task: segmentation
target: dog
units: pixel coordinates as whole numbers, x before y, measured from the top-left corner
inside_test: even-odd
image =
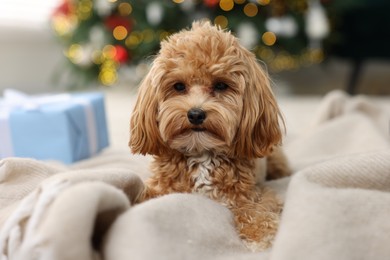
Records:
[[[160,50],[153,62],[150,70],[140,85],[137,100],[130,121],[131,132],[129,145],[133,153],[148,154],[155,156],[150,168],[154,174],[146,182],[145,189],[138,201],[142,201],[171,193],[199,193],[220,203],[231,210],[239,234],[248,248],[256,251],[265,249],[270,246],[277,229],[282,205],[273,191],[262,186],[267,172],[267,180],[289,175],[288,164],[279,146],[282,138],[283,119],[271,89],[268,75],[257,62],[255,55],[240,45],[239,40],[229,32],[212,25],[208,21],[193,22],[192,28],[178,32],[162,42]]]

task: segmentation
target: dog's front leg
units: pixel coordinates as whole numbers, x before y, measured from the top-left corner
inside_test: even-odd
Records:
[[[162,196],[167,194],[170,192],[164,191],[162,190],[147,181],[148,182],[144,183],[144,189],[140,193],[135,201],[136,204],[141,203],[147,200]]]
[[[242,198],[234,202],[230,207],[233,214],[238,233],[243,240],[246,246],[253,251],[261,251],[271,246],[278,227],[282,205],[274,192],[266,188],[258,189],[253,192],[253,197]]]

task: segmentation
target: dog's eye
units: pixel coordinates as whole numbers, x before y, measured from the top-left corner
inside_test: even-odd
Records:
[[[224,91],[225,90],[230,87],[225,83],[223,82],[217,82],[214,86],[214,90],[220,91]]]
[[[173,86],[174,89],[179,92],[183,92],[186,88],[185,84],[180,82],[179,83],[175,83]]]

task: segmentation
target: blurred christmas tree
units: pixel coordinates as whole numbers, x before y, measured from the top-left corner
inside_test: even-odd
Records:
[[[320,42],[327,32],[327,26],[319,0],[161,0],[66,0],[53,12],[52,23],[55,32],[63,43],[69,67],[73,71],[74,86],[85,86],[89,84],[98,82],[104,85],[113,85],[118,79],[118,71],[123,65],[136,64],[158,51],[160,41],[177,31],[189,26],[193,20],[206,18],[223,28],[227,28],[237,35],[245,46],[255,52],[257,56],[267,64],[272,71],[290,70],[309,64],[321,62],[323,58]]]

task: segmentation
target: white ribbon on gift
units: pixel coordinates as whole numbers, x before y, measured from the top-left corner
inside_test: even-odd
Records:
[[[69,94],[45,95],[35,96],[31,96],[19,91],[12,89],[6,89],[3,94],[4,98],[0,102],[0,136],[2,136],[2,141],[0,144],[0,158],[10,157],[14,155],[11,130],[9,119],[11,111],[15,109],[22,109],[26,111],[39,110],[44,105],[65,102],[73,102],[82,105],[85,112],[89,146],[89,151],[91,155],[96,153],[98,149],[96,123],[96,119],[93,107],[91,103],[80,98],[74,97]]]
[[[86,100],[79,98],[73,98],[75,103],[77,103],[83,106],[86,118],[86,122],[88,137],[89,149],[90,155],[96,154],[98,150],[98,144],[97,142],[98,138],[96,126],[96,117],[94,109],[91,103]]]

